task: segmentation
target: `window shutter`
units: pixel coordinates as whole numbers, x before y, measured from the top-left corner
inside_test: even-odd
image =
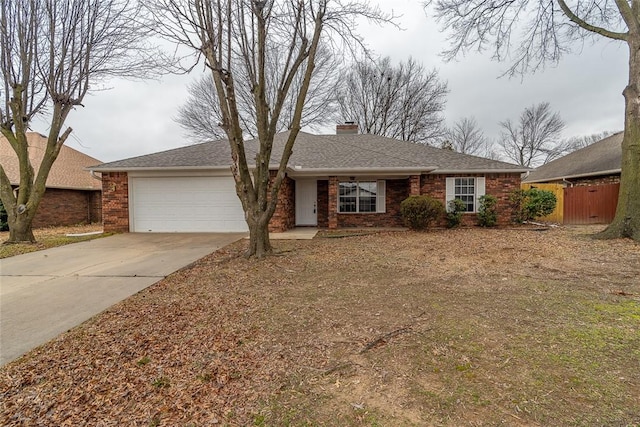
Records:
[[[486,191],[485,184],[485,177],[477,177],[476,179],[475,177],[476,187],[476,202],[474,208],[474,212],[478,212],[480,204],[479,205],[480,201],[479,202],[480,197],[484,196]]]
[[[379,213],[386,213],[386,180],[377,180],[377,188],[376,211]]]
[[[446,180],[446,193],[445,206],[447,211],[449,211],[449,202],[455,198],[455,178],[453,177],[447,177]]]

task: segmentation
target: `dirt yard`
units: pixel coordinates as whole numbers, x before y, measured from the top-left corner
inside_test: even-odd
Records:
[[[240,257],[246,240],[207,257],[6,366],[0,369],[0,424],[10,426],[54,425],[129,426],[429,426],[531,425],[620,426],[640,425],[640,245],[627,240],[599,241],[587,236],[595,227],[543,231],[460,229],[422,233],[402,232],[302,241],[274,241],[277,255],[258,262]]]

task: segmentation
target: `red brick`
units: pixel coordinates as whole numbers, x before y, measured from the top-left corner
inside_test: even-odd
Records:
[[[102,174],[103,196],[103,226],[105,232],[129,232],[129,215],[128,192],[128,176],[127,172],[105,172]]]
[[[278,200],[276,209],[269,223],[269,232],[282,232],[295,227],[295,181],[287,176],[286,175],[282,182],[278,196]],[[272,170],[271,175],[272,182],[275,177],[276,172]]]
[[[64,189],[47,188],[34,219],[33,224],[35,228],[51,226],[58,226],[82,224],[97,222],[101,222],[101,196],[100,191],[88,191]]]

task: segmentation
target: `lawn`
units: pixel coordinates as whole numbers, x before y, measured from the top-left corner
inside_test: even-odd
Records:
[[[243,259],[244,240],[201,260],[0,369],[0,425],[192,426],[235,425],[280,426],[425,426],[532,425],[621,426],[640,425],[640,245],[628,240],[600,241],[584,235],[595,228],[560,228],[546,231],[461,229],[422,233],[394,232],[338,238],[317,238],[311,241],[274,241],[277,254],[263,261]]]
[[[79,236],[67,236],[67,234],[78,234],[93,233],[98,231],[102,231],[102,224],[90,224],[86,225],[82,225],[58,227],[50,227],[34,229],[35,244],[1,244],[9,239],[9,232],[0,232],[0,259],[31,252],[97,238],[104,237],[109,234],[90,234]]]

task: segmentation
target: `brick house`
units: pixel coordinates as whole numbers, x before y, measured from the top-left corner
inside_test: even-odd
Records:
[[[50,171],[46,184],[46,190],[33,223],[34,228],[98,222],[102,221],[101,180],[95,177],[85,168],[100,163],[100,161],[64,145]],[[0,136],[0,162],[12,186],[19,192],[19,169],[18,160],[15,153],[5,138]],[[29,157],[36,173],[42,160],[48,138],[36,132],[28,132],[27,136]]]
[[[337,135],[314,135],[301,132],[297,138],[281,189],[277,209],[270,224],[271,231],[283,231],[298,226],[308,226],[331,229],[354,227],[401,227],[400,202],[410,195],[429,194],[445,203],[454,198],[463,199],[467,206],[466,224],[475,224],[479,196],[490,194],[498,197],[499,223],[504,224],[510,222],[509,193],[520,187],[521,174],[528,169],[515,165],[379,136],[357,134],[357,124],[338,125]],[[105,231],[162,232],[245,231],[247,227],[230,170],[230,149],[227,141],[223,140],[184,147],[153,154],[103,164],[90,169],[101,173],[103,178],[103,219]],[[287,133],[276,135],[272,160],[274,171],[281,154]],[[259,149],[256,141],[246,141],[248,158]]]
[[[560,216],[564,224],[575,224],[608,223],[614,218],[618,199],[619,186],[621,175],[623,132],[619,132],[592,144],[539,167],[531,172],[523,179],[523,183],[534,187],[540,184],[553,184],[561,189],[556,193],[559,201]]]

